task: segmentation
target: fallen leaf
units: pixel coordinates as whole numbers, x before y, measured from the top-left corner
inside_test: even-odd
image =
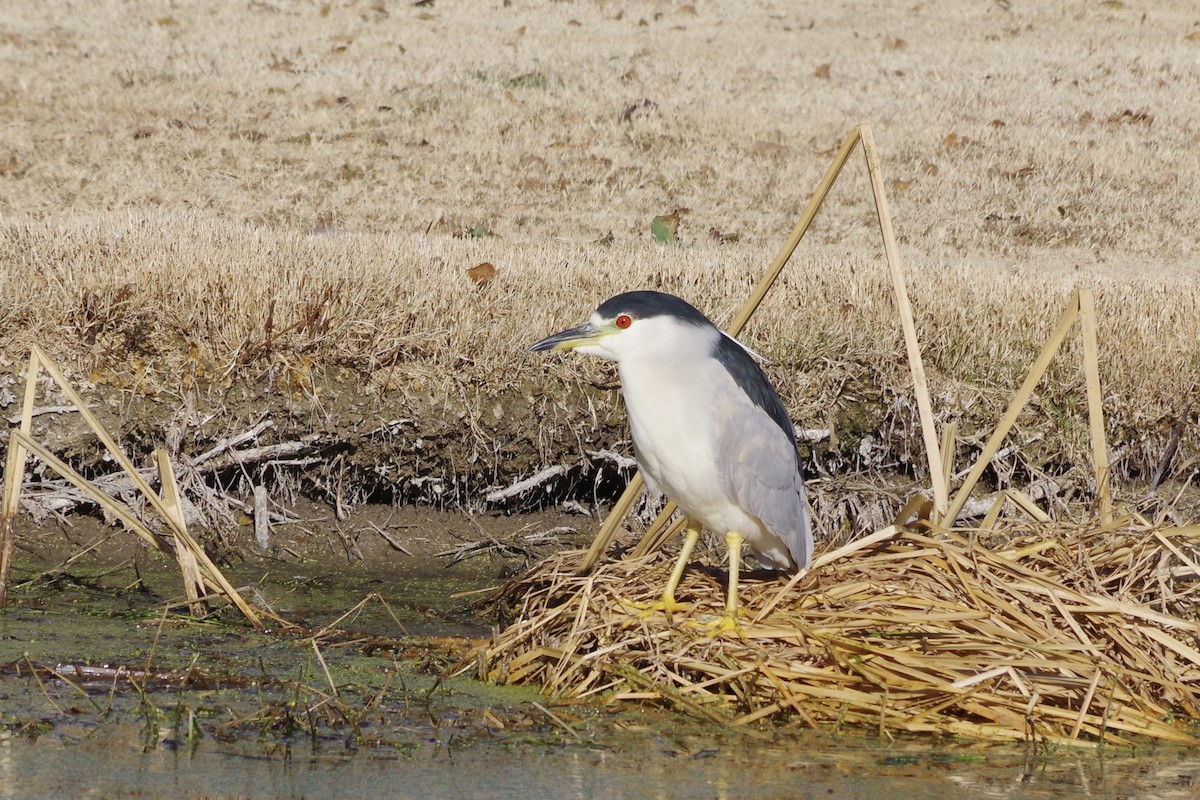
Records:
[[[346,96],[337,96],[328,95],[318,98],[314,103],[314,107],[321,108],[340,106],[346,106],[351,104],[350,99]]]
[[[677,232],[680,219],[678,211],[671,214],[665,215],[660,215],[653,218],[651,226],[651,232],[654,239],[662,244],[675,244],[677,241]]]
[[[28,165],[23,165],[19,163],[15,155],[10,154],[6,160],[0,160],[0,177],[22,177],[28,169]]]
[[[709,232],[709,237],[719,244],[729,244],[739,242],[741,236],[737,233],[723,233],[715,227],[710,227]]]
[[[1002,170],[1000,174],[1003,178],[1014,180],[1023,179],[1037,171],[1034,165],[1030,164],[1011,170]]]
[[[483,262],[468,269],[467,273],[470,279],[478,286],[482,287],[494,279],[498,271],[491,262]]]
[[[761,140],[757,140],[751,144],[751,152],[756,155],[765,156],[777,156],[785,154],[789,151],[789,146],[773,142]]]
[[[943,141],[943,146],[947,149],[956,149],[971,144],[973,140],[966,136],[961,136],[956,133],[949,133]]]

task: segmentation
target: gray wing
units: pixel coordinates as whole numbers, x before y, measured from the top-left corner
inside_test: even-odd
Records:
[[[811,565],[813,538],[806,494],[794,440],[783,432],[777,422],[763,408],[747,399],[745,403],[737,403],[728,425],[724,426],[718,448],[718,455],[723,485],[729,489],[742,507],[760,520],[768,530],[784,542],[796,566],[806,568]]]

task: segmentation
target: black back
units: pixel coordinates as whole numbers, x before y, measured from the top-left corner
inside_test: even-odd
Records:
[[[723,364],[738,385],[756,405],[765,411],[768,415],[784,432],[794,448],[796,444],[793,425],[781,400],[763,371],[748,352],[729,336],[722,334],[714,346],[713,356]]]

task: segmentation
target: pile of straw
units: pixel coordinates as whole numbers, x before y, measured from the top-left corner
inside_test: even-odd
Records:
[[[652,602],[661,592],[672,564],[667,554],[604,562],[590,575],[578,575],[579,553],[559,553],[501,592],[519,619],[501,634],[481,668],[491,680],[507,683],[539,682],[558,697],[648,702],[670,706],[735,727],[762,720],[809,726],[850,725],[888,731],[932,732],[990,740],[1030,740],[1063,744],[1130,743],[1141,737],[1197,745],[1199,657],[1197,611],[1199,528],[1158,528],[1133,515],[1113,523],[1073,529],[1051,522],[1005,523],[985,535],[922,524],[919,531],[892,526],[817,558],[812,569],[786,582],[766,576],[742,583],[742,637],[732,632],[713,637],[694,623],[721,614],[724,600],[720,573],[696,564],[690,566],[677,596],[692,607],[670,620],[661,612],[645,615],[629,604]]]

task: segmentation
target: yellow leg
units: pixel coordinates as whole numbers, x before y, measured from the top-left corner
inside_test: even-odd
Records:
[[[728,593],[722,627],[736,628],[736,618],[739,607],[738,592],[741,552],[744,537],[736,531],[731,531],[726,534],[729,565],[728,584]]]
[[[686,527],[684,543],[660,600],[647,605],[631,601],[621,600],[623,604],[636,608],[642,612],[639,616],[649,616],[658,611],[662,611],[669,615],[677,611],[687,610],[687,605],[676,601],[675,594],[692,553],[700,537],[702,526],[698,521],[688,519]]]
[[[678,610],[684,610],[686,606],[676,602],[675,593],[695,546],[699,540],[702,528],[701,524],[693,520],[688,520],[685,532],[685,540],[678,558],[664,591],[661,601],[662,608],[669,613]]]
[[[726,536],[729,563],[728,588],[725,610],[721,617],[714,622],[702,622],[690,623],[705,630],[711,636],[715,637],[726,631],[734,631],[740,638],[742,634],[737,618],[739,608],[738,589],[742,545],[744,540],[742,535],[735,531],[729,531]]]

